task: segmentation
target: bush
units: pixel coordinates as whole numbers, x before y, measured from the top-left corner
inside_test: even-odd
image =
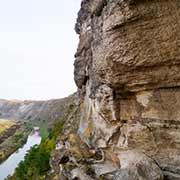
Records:
[[[46,175],[50,168],[49,162],[51,153],[55,147],[55,145],[56,139],[63,129],[64,122],[60,121],[60,122],[55,123],[54,127],[51,130],[48,137],[42,139],[42,140],[39,146],[36,145],[30,149],[30,150],[26,155],[24,161],[22,161],[16,169],[14,174],[13,176],[8,178],[10,180],[39,180]],[[19,136],[15,137],[18,138],[18,137]]]

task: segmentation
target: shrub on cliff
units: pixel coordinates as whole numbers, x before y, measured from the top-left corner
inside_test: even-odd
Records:
[[[50,131],[49,136],[46,138],[44,138],[39,146],[35,145],[37,146],[32,147],[25,157],[24,161],[22,161],[16,169],[14,174],[13,176],[8,178],[10,180],[39,180],[44,178],[44,177],[50,169],[49,161],[50,159],[50,155],[55,146],[56,139],[58,135],[63,129],[63,124],[65,124],[61,121],[58,121]]]

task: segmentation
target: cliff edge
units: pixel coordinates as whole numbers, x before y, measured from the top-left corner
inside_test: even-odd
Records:
[[[80,99],[81,114],[80,121],[77,132],[70,134],[67,139],[58,142],[63,145],[59,147],[57,151],[64,152],[58,163],[60,167],[59,173],[61,178],[88,180],[95,179],[124,180],[176,180],[180,179],[180,79],[180,33],[179,29],[180,3],[176,0],[83,0],[80,9],[75,29],[79,36],[79,45],[76,53],[75,68],[74,73]]]

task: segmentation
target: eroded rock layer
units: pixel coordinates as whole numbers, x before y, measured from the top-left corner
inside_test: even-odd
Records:
[[[69,160],[61,164],[61,174],[71,179],[78,178],[83,180],[94,179],[131,180],[160,180],[164,179],[175,180],[180,179],[180,72],[180,20],[180,2],[176,0],[83,0],[77,21],[76,27],[76,31],[79,35],[80,39],[75,62],[75,80],[79,90],[79,95],[81,98],[81,117],[77,135],[71,135],[63,147],[69,152]]]

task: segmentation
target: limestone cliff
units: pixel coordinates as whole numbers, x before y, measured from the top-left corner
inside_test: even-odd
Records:
[[[78,87],[79,96],[81,99],[81,116],[77,134],[70,134],[68,138],[57,148],[59,152],[63,152],[58,163],[61,178],[88,180],[95,179],[124,180],[176,180],[180,179],[180,72],[180,33],[179,29],[180,7],[180,2],[175,0],[83,0],[80,8],[76,25],[76,31],[79,35],[80,42],[75,57],[75,81]]]

